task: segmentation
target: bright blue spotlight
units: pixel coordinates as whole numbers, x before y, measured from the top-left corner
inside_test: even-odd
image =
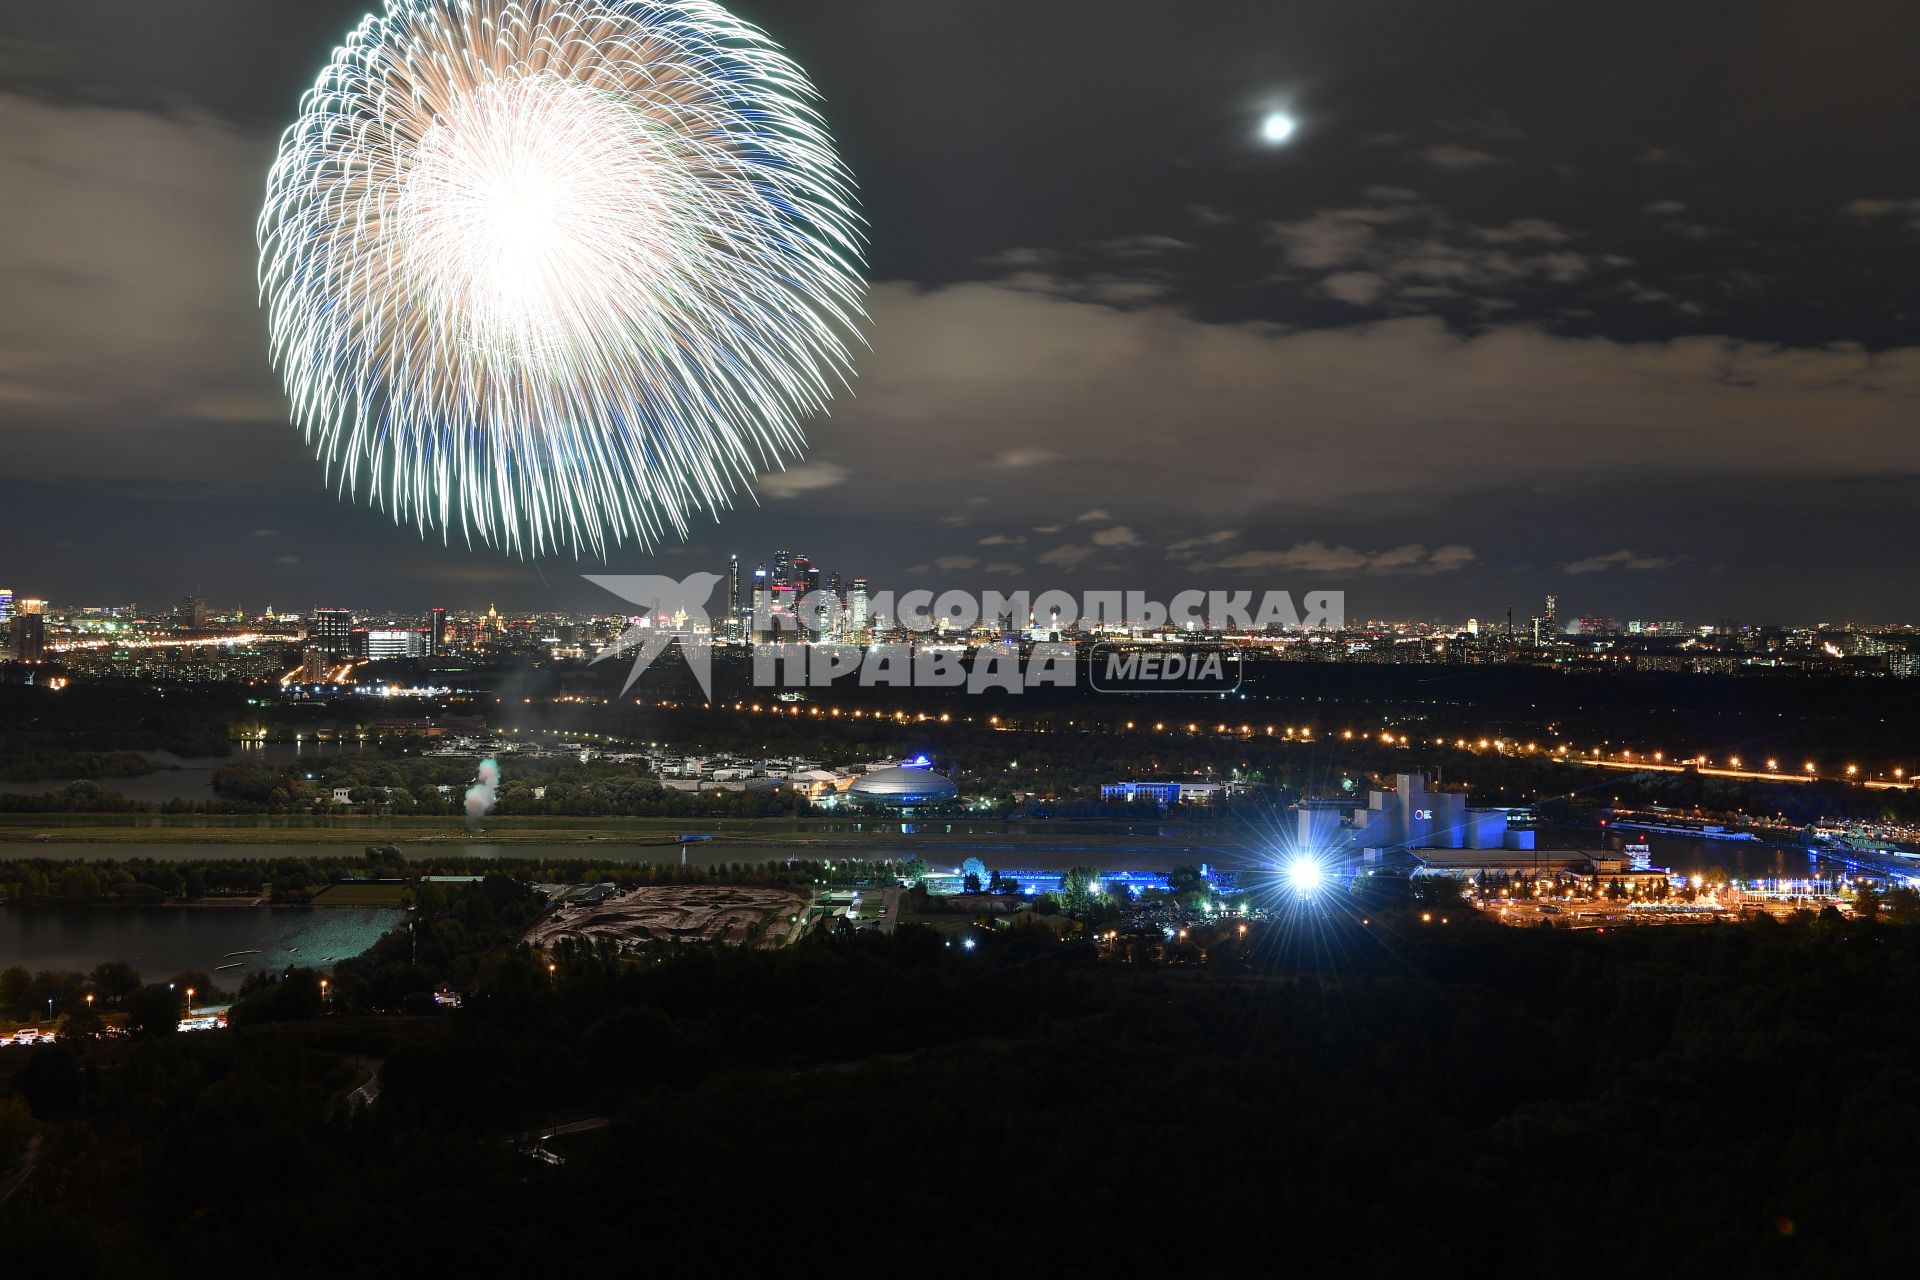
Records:
[[[1287,882],[1297,896],[1309,897],[1324,884],[1325,873],[1318,861],[1309,856],[1302,855],[1295,858],[1285,867]]]

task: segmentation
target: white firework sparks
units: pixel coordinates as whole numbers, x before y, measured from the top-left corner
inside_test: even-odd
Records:
[[[300,424],[345,491],[366,492],[401,521],[531,554],[685,537],[690,514],[720,509],[760,471],[798,454],[801,419],[820,411],[851,371],[847,342],[859,326],[863,240],[849,176],[833,149],[805,74],[757,29],[705,0],[391,0],[348,36],[283,137],[258,227],[261,287],[273,352]]]

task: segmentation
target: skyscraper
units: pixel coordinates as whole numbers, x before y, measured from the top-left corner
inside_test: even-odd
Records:
[[[430,643],[428,634],[416,629],[382,628],[356,629],[353,634],[357,656],[375,661],[393,658],[412,658],[422,656]]]
[[[1557,637],[1559,632],[1557,621],[1557,596],[1553,594],[1547,594],[1545,601],[1545,609],[1543,617],[1544,631],[1549,639]]]
[[[442,607],[434,607],[430,611],[428,650],[430,656],[442,656],[446,650],[446,609]]]
[[[855,578],[852,583],[849,601],[850,625],[856,638],[863,638],[869,626],[869,592],[868,583],[865,578]]]
[[[320,650],[324,656],[337,662],[349,658],[351,651],[352,615],[350,611],[341,609],[315,609],[309,624],[309,643]]]
[[[769,593],[769,575],[765,564],[758,565],[752,578],[748,640],[757,640],[760,633],[764,628],[770,606]]]
[[[12,657],[17,661],[37,663],[43,661],[45,654],[44,601],[30,599],[20,601],[17,611],[13,613],[9,621],[9,635]]]
[[[0,627],[5,627],[13,615],[14,595],[11,588],[0,587]]]

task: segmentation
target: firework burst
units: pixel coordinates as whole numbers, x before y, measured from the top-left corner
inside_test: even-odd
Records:
[[[802,419],[821,410],[850,373],[848,341],[859,325],[863,241],[849,176],[834,151],[804,73],[759,31],[706,0],[389,0],[338,48],[282,139],[259,224],[260,284],[273,353],[300,425],[344,492],[365,492],[400,521],[531,554],[684,538],[691,514],[723,509],[757,472],[796,456]]]

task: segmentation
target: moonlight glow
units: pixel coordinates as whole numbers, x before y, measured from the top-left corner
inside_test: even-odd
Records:
[[[801,449],[800,420],[820,411],[851,370],[847,343],[860,321],[862,236],[849,178],[816,111],[805,74],[759,31],[706,0],[390,0],[339,48],[281,141],[258,231],[272,351],[301,426],[345,491],[365,492],[397,519],[530,554],[685,536],[689,514],[723,509],[757,471],[784,464]]]
[[[1284,112],[1272,112],[1264,118],[1261,125],[1261,138],[1270,145],[1280,145],[1286,143],[1293,135],[1297,127],[1296,122],[1290,115]]]

